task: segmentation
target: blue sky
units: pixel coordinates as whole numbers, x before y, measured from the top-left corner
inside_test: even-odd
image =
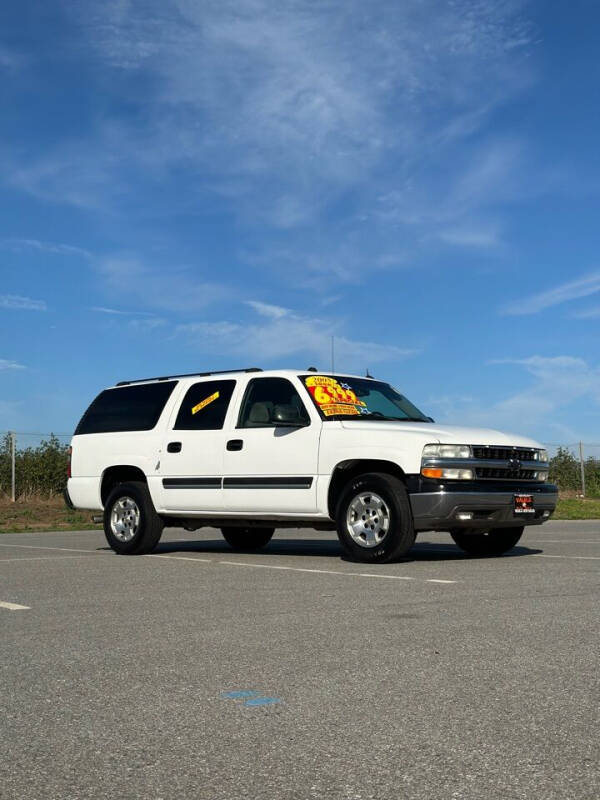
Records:
[[[0,429],[71,431],[93,395],[119,379],[241,366],[329,368],[331,335],[336,337],[336,367],[388,379],[435,419],[521,431],[546,441],[600,441],[600,362],[596,340],[600,321],[599,202],[600,184],[597,32],[600,12],[595,2],[396,1],[315,0],[172,0],[38,1],[4,4],[0,13]]]

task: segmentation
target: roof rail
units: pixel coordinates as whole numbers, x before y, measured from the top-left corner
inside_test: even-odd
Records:
[[[121,381],[116,384],[116,386],[123,386],[133,384],[157,381],[164,381],[178,378],[195,377],[202,377],[243,372],[247,373],[262,372],[262,368],[253,367],[242,369],[215,371],[190,373],[165,376],[161,376],[136,380]]]

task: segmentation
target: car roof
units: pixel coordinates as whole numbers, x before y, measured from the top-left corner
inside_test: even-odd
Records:
[[[298,376],[299,374],[316,375],[323,375],[347,378],[358,378],[362,379],[367,378],[372,379],[372,376],[361,376],[344,373],[339,373],[327,370],[319,371],[314,368],[300,369],[282,369],[264,370],[254,367],[243,369],[190,373],[174,375],[168,375],[149,378],[119,381],[113,388],[142,384],[143,383],[154,383],[189,378],[206,378],[222,376],[235,377],[240,377],[249,373],[256,373],[263,377],[275,376],[279,377],[288,376]]]

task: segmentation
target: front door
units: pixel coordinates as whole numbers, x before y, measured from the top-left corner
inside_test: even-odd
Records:
[[[186,392],[161,448],[160,468],[162,505],[165,510],[173,512],[220,511],[223,507],[222,477],[225,447],[227,436],[223,428],[231,397],[236,384],[236,380],[208,380],[195,383]]]
[[[228,511],[256,513],[314,513],[316,509],[316,486],[319,442],[321,427],[320,421],[312,419],[293,383],[286,378],[265,377],[250,379],[242,402],[236,428],[230,428],[224,462],[224,505]],[[282,419],[295,419],[296,426],[283,427],[277,422]]]

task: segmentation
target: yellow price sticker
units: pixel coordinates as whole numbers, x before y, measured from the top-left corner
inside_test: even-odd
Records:
[[[200,411],[208,405],[218,399],[220,395],[220,391],[216,391],[216,392],[199,403],[192,408],[191,411],[192,415],[194,415]]]
[[[360,414],[359,410],[353,405],[341,404],[330,404],[322,407],[321,410],[325,416],[342,415],[347,415],[352,416]]]

